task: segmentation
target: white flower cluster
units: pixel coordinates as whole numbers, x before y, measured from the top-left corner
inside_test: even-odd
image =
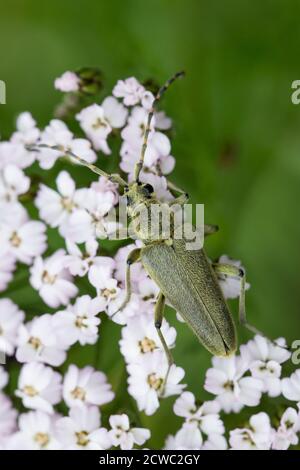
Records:
[[[114,399],[114,393],[104,373],[88,365],[80,368],[68,360],[68,353],[73,344],[94,345],[100,341],[100,313],[121,326],[120,350],[125,359],[128,375],[128,392],[135,399],[139,411],[151,415],[157,411],[164,397],[178,395],[173,412],[186,420],[176,435],[167,437],[166,449],[226,449],[228,445],[221,413],[238,412],[244,407],[258,406],[263,393],[275,398],[281,394],[288,399],[300,402],[300,375],[298,370],[289,378],[281,379],[281,364],[289,358],[289,352],[259,336],[241,348],[241,356],[228,359],[213,358],[213,368],[208,369],[204,388],[215,396],[214,400],[198,405],[192,393],[184,391],[184,370],[174,364],[164,385],[168,364],[154,324],[154,305],[159,290],[138,262],[131,269],[132,297],[124,310],[116,312],[125,298],[125,275],[126,259],[134,244],[120,248],[114,256],[105,256],[101,249],[101,240],[113,234],[117,227],[109,216],[120,200],[117,186],[101,177],[88,187],[78,188],[68,171],[61,171],[56,178],[56,190],[48,186],[46,174],[35,195],[31,194],[30,167],[35,163],[45,170],[51,168],[59,157],[70,151],[91,163],[98,159],[98,152],[111,153],[109,140],[117,131],[121,139],[120,154],[120,169],[132,179],[134,165],[138,159],[148,112],[154,97],[133,77],[117,83],[111,96],[80,111],[75,117],[86,137],[76,138],[63,121],[54,119],[41,131],[29,112],[22,113],[17,120],[17,128],[10,140],[0,142],[0,291],[5,292],[17,268],[26,265],[30,287],[38,293],[46,308],[37,315],[22,311],[7,295],[0,299],[0,351],[18,364],[19,370],[16,389],[12,391],[9,375],[4,366],[0,368],[0,449],[107,449],[113,447],[128,449],[143,445],[150,437],[150,430],[134,426],[125,413],[109,416],[106,428],[101,423],[101,407]],[[299,413],[295,408],[286,408],[277,427],[271,426],[270,418],[264,413],[253,414],[247,428],[231,430],[229,440],[230,448],[285,448],[298,443]],[[171,120],[162,112],[156,112],[153,121],[141,179],[151,184],[160,198],[170,200],[166,177],[172,170],[175,162],[168,136],[163,132],[171,127]],[[68,72],[56,80],[55,86],[63,92],[78,91],[79,83],[74,73]],[[220,283],[226,298],[239,296],[240,280],[222,277]],[[163,320],[162,331],[169,349],[175,347],[176,329]],[[50,237],[48,248],[47,231],[49,227],[57,230],[61,237],[61,246],[53,251]],[[16,406],[22,405],[29,411],[18,414],[5,390],[16,396]],[[34,151],[28,151],[28,145],[35,146],[40,144],[54,145],[57,150],[41,147]],[[83,277],[89,293],[79,291],[78,281]],[[237,263],[224,256],[221,261]],[[33,217],[38,209],[39,221]],[[67,370],[61,367],[67,361]]]
[[[213,367],[207,370],[204,388],[215,396],[215,400],[197,404],[194,395],[189,392],[184,392],[176,401],[174,405],[174,413],[186,419],[180,430],[173,436],[168,436],[166,443],[166,449],[209,450],[213,449],[224,450],[228,448],[239,450],[286,450],[292,445],[297,445],[299,441],[300,423],[300,375],[298,370],[289,377],[281,379],[281,364],[289,360],[290,354],[284,347],[286,342],[281,338],[274,343],[261,336],[256,337],[240,347],[241,355],[226,359],[214,357],[212,361]],[[274,422],[272,427],[272,420],[268,414],[263,411],[250,416],[248,426],[230,430],[228,442],[224,436],[225,428],[220,418],[220,413],[240,412],[243,407],[255,407],[259,404],[264,393],[271,397],[276,397],[280,395],[289,400],[297,401],[297,409],[289,406],[281,413],[281,417],[276,416],[272,417]],[[205,442],[202,434],[206,436]]]

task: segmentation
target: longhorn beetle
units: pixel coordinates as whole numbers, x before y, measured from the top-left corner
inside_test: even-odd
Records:
[[[162,391],[167,380],[170,369],[173,363],[173,358],[161,330],[165,304],[166,299],[172,306],[180,314],[199,340],[212,355],[227,357],[236,352],[237,342],[235,324],[218,283],[218,275],[223,275],[240,278],[241,282],[239,302],[239,319],[241,323],[254,333],[261,334],[258,330],[247,322],[245,308],[245,274],[243,270],[235,266],[227,264],[210,263],[203,249],[188,251],[184,239],[174,239],[172,231],[168,239],[153,239],[145,225],[135,224],[135,235],[144,242],[143,248],[135,248],[128,254],[126,272],[126,297],[118,311],[124,308],[129,301],[131,296],[130,275],[130,269],[133,263],[140,261],[148,274],[156,283],[160,290],[156,301],[154,319],[156,329],[168,360],[168,370],[162,387]],[[133,182],[128,183],[118,174],[109,174],[62,147],[58,146],[50,146],[54,150],[58,150],[85,166],[98,175],[103,176],[120,186],[127,198],[127,212],[132,221],[136,219],[141,203],[148,207],[152,204],[162,204],[157,198],[151,185],[140,182],[140,174],[144,164],[144,159],[151,127],[151,122],[155,112],[157,104],[168,87],[178,78],[183,76],[185,72],[178,72],[160,88],[154,100],[147,119],[139,161],[135,165]],[[176,197],[168,203],[170,208],[175,204],[182,206],[188,201],[188,194],[168,181],[168,188]],[[204,236],[217,232],[218,226],[204,225]],[[50,147],[43,143],[36,145],[30,146],[30,150],[38,151],[40,147]]]

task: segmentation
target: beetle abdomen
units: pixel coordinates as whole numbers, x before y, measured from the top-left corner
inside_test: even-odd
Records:
[[[216,277],[210,264],[203,250],[187,251],[184,240],[174,240],[173,245],[160,244],[146,246],[141,253],[141,261],[147,272],[157,284],[169,302],[181,315],[196,335],[201,343],[214,355],[227,356],[233,353],[236,349],[236,334],[233,320],[223,296]]]

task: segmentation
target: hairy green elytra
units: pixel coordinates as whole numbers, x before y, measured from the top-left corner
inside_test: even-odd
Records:
[[[174,240],[172,246],[164,245],[150,245],[141,250],[141,261],[146,271],[157,284],[166,298],[175,310],[180,314],[199,340],[213,355],[222,356],[228,356],[236,351],[237,343],[235,326],[219,285],[216,275],[203,249],[199,250],[187,251],[184,240]]]

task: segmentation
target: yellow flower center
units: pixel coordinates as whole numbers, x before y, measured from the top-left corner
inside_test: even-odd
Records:
[[[44,271],[42,275],[42,281],[47,284],[54,284],[55,280],[56,280],[56,276],[55,275],[51,275],[46,271]]]
[[[76,387],[71,393],[71,394],[75,399],[79,399],[83,401],[85,400],[86,393],[84,389],[80,387]]]
[[[155,373],[151,373],[153,374],[149,374],[148,377],[147,381],[150,387],[157,391],[162,387],[163,383],[163,379],[159,377],[157,377]]]
[[[96,130],[102,127],[106,128],[108,124],[107,123],[104,119],[99,118],[98,117],[92,125],[92,127],[95,131]]]
[[[115,298],[116,294],[116,289],[110,289],[106,288],[101,290],[101,296],[108,300],[108,299]]]
[[[223,386],[225,390],[229,391],[233,391],[234,389],[234,383],[232,381],[228,381],[223,385],[225,386]]]
[[[36,350],[38,350],[42,345],[42,344],[39,338],[35,337],[30,337],[29,341],[27,342]]]
[[[147,337],[146,336],[143,340],[139,341],[139,347],[141,352],[144,353],[152,352],[155,348],[156,350],[156,343],[152,340]]]
[[[88,434],[86,431],[82,431],[80,432],[76,432],[77,442],[77,444],[81,446],[85,446],[89,443]]]
[[[41,447],[45,447],[49,442],[49,436],[48,434],[39,432],[35,434],[34,439]]]
[[[77,316],[75,322],[75,326],[78,328],[87,328],[86,322],[87,318],[87,316],[83,315],[81,316]]]
[[[18,235],[17,232],[13,232],[10,238],[10,242],[13,247],[19,247],[21,243],[22,240],[21,239]]]
[[[27,395],[31,397],[33,397],[37,395],[38,395],[38,393],[36,389],[32,386],[30,385],[26,385],[23,389],[24,393]]]
[[[63,208],[69,212],[73,212],[72,211],[74,207],[74,204],[71,198],[66,197],[62,197],[61,200],[61,204]]]

